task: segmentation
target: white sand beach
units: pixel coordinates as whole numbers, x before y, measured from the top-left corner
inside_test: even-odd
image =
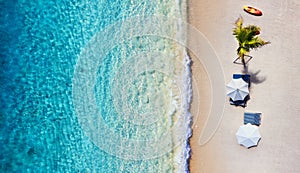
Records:
[[[192,57],[193,91],[199,90],[199,97],[194,97],[191,110],[194,117],[198,117],[193,124],[193,135],[191,139],[192,155],[190,163],[191,173],[261,173],[295,173],[300,172],[300,139],[300,98],[298,90],[300,86],[300,38],[300,0],[279,0],[275,1],[257,0],[253,1],[239,0],[213,0],[209,1],[201,0],[190,0],[188,6],[189,22],[208,38],[218,57],[223,68],[225,79],[224,85],[231,80],[233,73],[241,73],[243,66],[232,63],[236,56],[237,43],[232,33],[235,20],[241,15],[244,20],[244,25],[251,24],[261,26],[260,37],[272,43],[249,53],[254,57],[248,64],[248,72],[252,75],[251,80],[250,99],[246,108],[231,106],[226,98],[223,117],[217,131],[205,145],[199,145],[199,138],[210,110],[215,108],[211,106],[211,96],[213,91],[209,79],[210,75],[205,70],[205,64],[201,64],[197,56]],[[262,123],[259,128],[262,138],[257,147],[247,149],[241,146],[237,142],[235,134],[239,127],[243,122],[243,115],[245,111],[262,112]],[[262,16],[253,16],[242,11],[245,4],[256,7],[264,12]]]

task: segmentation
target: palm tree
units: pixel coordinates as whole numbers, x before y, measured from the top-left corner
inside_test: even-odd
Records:
[[[246,67],[245,56],[249,56],[250,49],[255,49],[263,46],[270,43],[263,40],[259,37],[256,35],[260,34],[260,27],[254,25],[250,25],[245,27],[243,27],[243,21],[242,17],[239,17],[235,23],[235,27],[233,30],[233,36],[234,34],[239,44],[239,46],[237,50],[237,54],[243,65]]]

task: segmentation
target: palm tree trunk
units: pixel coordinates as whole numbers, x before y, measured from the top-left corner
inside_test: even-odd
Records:
[[[241,57],[241,61],[244,67],[245,68],[246,68],[246,64],[245,59],[243,54]]]

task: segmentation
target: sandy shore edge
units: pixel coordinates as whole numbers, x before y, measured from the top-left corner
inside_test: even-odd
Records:
[[[241,73],[242,67],[232,63],[236,52],[237,44],[231,33],[234,21],[241,15],[244,19],[246,24],[255,24],[262,28],[261,37],[272,43],[250,54],[255,58],[249,62],[249,72],[252,76],[252,86],[250,92],[251,99],[246,108],[235,107],[226,102],[222,121],[217,131],[208,143],[199,146],[199,137],[211,108],[211,96],[212,92],[209,80],[209,75],[205,69],[205,64],[201,64],[198,57],[190,55],[192,59],[193,91],[193,98],[191,106],[191,113],[195,118],[193,124],[193,135],[190,141],[191,146],[190,173],[206,173],[220,172],[237,173],[268,172],[272,173],[291,172],[300,172],[300,166],[297,162],[300,158],[300,143],[297,139],[300,135],[300,119],[298,115],[300,111],[300,97],[294,97],[300,87],[299,69],[300,63],[300,41],[295,38],[300,38],[300,25],[298,21],[300,17],[300,3],[295,0],[288,1],[282,0],[276,2],[264,1],[256,1],[250,2],[235,0],[218,1],[190,0],[188,4],[188,21],[206,36],[215,50],[224,70],[225,81],[230,82],[233,73]],[[262,139],[257,148],[246,149],[238,145],[235,138],[236,131],[243,122],[243,115],[245,111],[263,112],[261,129]],[[248,15],[241,9],[245,4],[257,7],[263,11],[263,16],[259,17]]]

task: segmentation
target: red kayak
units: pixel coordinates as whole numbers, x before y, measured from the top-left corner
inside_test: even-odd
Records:
[[[262,15],[262,11],[256,8],[248,6],[244,6],[243,8],[245,12],[246,12],[253,15],[257,16],[261,16]]]

